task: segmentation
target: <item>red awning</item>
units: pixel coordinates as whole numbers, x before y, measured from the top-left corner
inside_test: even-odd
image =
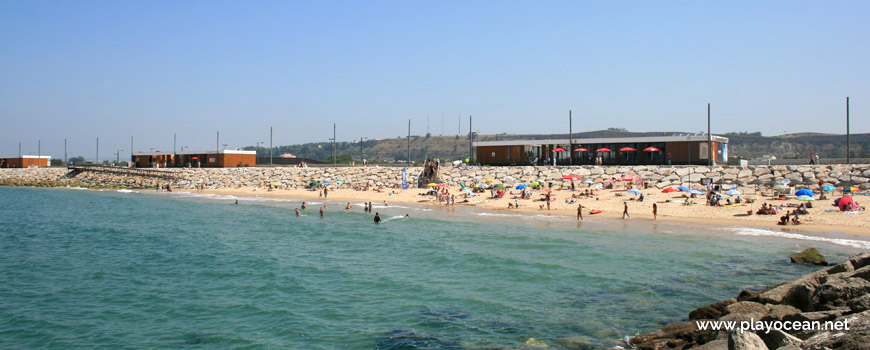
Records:
[[[200,159],[198,157],[194,156],[195,157],[191,157],[191,159],[196,160]]]
[[[638,150],[630,147],[625,147],[618,150],[621,151],[636,151]]]
[[[591,150],[584,148],[578,148],[573,151],[575,152],[591,152]]]
[[[654,152],[661,151],[661,150],[655,147],[648,147],[643,150],[645,152]]]
[[[595,151],[597,152],[612,152],[612,150],[607,148],[600,148]]]
[[[563,148],[560,147],[555,149],[554,148],[553,152],[567,152],[567,150]]]

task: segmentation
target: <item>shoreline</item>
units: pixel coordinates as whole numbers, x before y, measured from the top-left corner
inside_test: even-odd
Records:
[[[764,229],[787,233],[803,233],[810,232],[815,234],[834,233],[856,236],[870,240],[870,231],[863,211],[843,219],[846,215],[840,212],[827,212],[819,205],[809,210],[810,215],[803,215],[804,224],[781,226],[775,223],[781,215],[745,215],[747,208],[757,209],[759,205],[729,208],[719,207],[711,207],[701,204],[685,206],[674,203],[658,203],[659,218],[654,219],[651,212],[652,200],[643,202],[626,201],[621,197],[616,197],[616,193],[625,192],[620,190],[600,190],[602,200],[580,199],[575,204],[553,203],[551,210],[539,209],[540,201],[520,200],[520,209],[507,209],[507,204],[515,202],[506,198],[492,199],[484,194],[478,194],[477,201],[487,201],[476,204],[458,202],[455,206],[479,208],[493,213],[548,214],[566,217],[566,221],[576,221],[576,204],[584,204],[583,220],[602,218],[616,222],[622,219],[622,202],[630,203],[629,220],[634,221],[643,220],[653,223],[657,221],[672,224],[684,224],[723,225],[723,220],[727,220],[726,226],[741,226]],[[416,204],[423,206],[445,206],[436,202],[433,196],[417,196],[426,189],[371,191],[358,191],[350,189],[337,189],[328,191],[327,200],[340,202],[361,203],[359,202]],[[244,197],[309,200],[323,200],[319,191],[296,189],[285,190],[281,189],[270,191],[244,187],[237,189],[207,189],[202,191],[184,190],[193,193],[198,193]],[[588,209],[600,208],[604,212],[594,215],[588,214]],[[658,199],[662,199],[666,196],[649,195]],[[458,188],[448,187],[453,194]],[[697,209],[693,215],[685,215],[693,210]],[[391,191],[396,191],[400,194],[390,195]],[[785,203],[792,203],[797,201],[777,201]],[[832,225],[830,221],[839,221]]]

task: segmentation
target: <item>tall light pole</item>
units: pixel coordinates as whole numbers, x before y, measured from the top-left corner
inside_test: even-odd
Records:
[[[38,140],[38,155],[37,162],[37,166],[38,168],[41,160],[41,140]]]
[[[120,162],[120,152],[125,151],[122,149],[118,149],[116,153],[116,167]]]
[[[270,127],[270,167],[274,166],[273,165],[273,127]]]
[[[133,160],[134,154],[133,156],[134,150],[134,138],[135,137],[131,136],[131,151],[130,149],[131,155],[131,163],[132,165],[134,158]]]
[[[365,137],[361,137],[360,140],[360,161],[363,162],[363,142],[366,138]]]
[[[332,139],[333,143],[333,164],[335,168],[337,164],[336,155],[336,123],[334,123],[334,135]]]
[[[850,153],[850,136],[849,115],[849,97],[846,97],[846,134],[847,148],[846,152],[847,164],[851,164]]]
[[[472,121],[472,117],[470,114],[469,119],[469,165],[473,163],[474,159],[473,150],[473,139],[474,137]]]
[[[710,103],[708,103],[707,106],[707,115],[708,133],[707,131],[708,141],[707,143],[708,147],[708,163],[711,167],[714,164],[712,144],[712,137],[710,125]]]
[[[97,137],[96,140],[96,157],[95,162],[98,166],[99,164],[99,137]]]
[[[68,162],[67,155],[67,139],[64,139],[64,161],[65,163]]]
[[[177,133],[173,133],[173,156],[176,152],[177,138]]]
[[[573,148],[573,142],[572,121],[572,112],[573,111],[569,110],[569,148],[568,150],[570,158],[569,165],[573,165],[573,153],[574,155]]]
[[[407,149],[408,155],[407,164],[410,165],[411,163],[411,155],[410,146],[411,138],[410,140],[411,123],[411,119],[409,119],[408,128],[407,145]]]

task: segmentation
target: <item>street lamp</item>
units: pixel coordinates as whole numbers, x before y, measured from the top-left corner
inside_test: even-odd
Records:
[[[122,149],[118,149],[116,153],[116,164],[120,164],[120,152],[121,152],[125,151]]]
[[[185,147],[186,148],[190,148],[187,146],[181,146],[181,152],[184,152]]]
[[[225,151],[227,148],[228,144],[222,144],[222,145]]]
[[[364,165],[363,158],[363,141],[368,138],[364,137],[361,137],[360,140],[360,160]]]

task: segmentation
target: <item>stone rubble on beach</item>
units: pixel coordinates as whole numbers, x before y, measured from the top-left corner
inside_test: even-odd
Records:
[[[793,281],[784,282],[770,287],[758,293],[743,291],[737,299],[729,299],[699,308],[689,313],[689,321],[675,323],[631,338],[628,343],[635,348],[644,350],[689,349],[722,350],[726,349],[761,350],[806,350],[835,349],[853,350],[870,349],[870,252],[857,255],[844,262],[804,276]],[[700,330],[695,322],[702,320],[735,321],[750,321],[758,321],[831,321],[838,322],[848,321],[849,330],[803,331],[785,331],[781,330],[751,331]]]
[[[714,183],[735,186],[750,186],[758,183],[767,184],[771,182],[788,180],[793,184],[798,184],[813,188],[817,187],[819,180],[836,187],[852,185],[865,190],[870,189],[870,164],[843,165],[753,166],[569,166],[550,167],[546,166],[518,166],[496,167],[481,166],[441,167],[440,179],[450,184],[469,183],[491,179],[496,183],[515,185],[533,182],[561,184],[563,175],[573,174],[600,184],[614,176],[635,175],[642,177],[649,186],[660,189],[667,187],[699,182],[703,178],[712,179]],[[161,170],[177,173],[181,183],[172,184],[179,188],[192,188],[201,185],[211,189],[230,188],[241,186],[256,186],[262,183],[277,183],[294,187],[302,187],[313,181],[341,181],[353,183],[369,183],[375,186],[383,185],[389,187],[402,184],[402,167],[272,167],[206,168],[170,168]],[[55,186],[77,185],[134,188],[146,188],[169,181],[143,177],[90,173],[86,172],[74,177],[65,177],[68,171],[64,168],[29,168],[25,169],[0,169],[0,184],[10,185]],[[422,167],[408,167],[407,178],[413,188],[414,179],[422,172]],[[583,189],[585,185],[575,181],[575,185]]]

